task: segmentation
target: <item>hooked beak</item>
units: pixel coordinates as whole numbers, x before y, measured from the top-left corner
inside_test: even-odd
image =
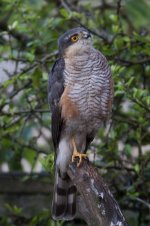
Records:
[[[88,39],[90,36],[91,38],[91,36],[90,32],[86,31],[83,31],[82,33],[82,37],[86,39]]]

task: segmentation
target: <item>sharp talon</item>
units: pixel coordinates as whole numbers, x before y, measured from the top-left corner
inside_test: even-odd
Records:
[[[79,159],[79,163],[78,161],[77,166],[78,167],[81,165],[82,161],[82,159],[87,157],[87,155],[85,154],[80,153],[76,151],[75,151],[72,156],[72,162],[74,162],[76,157],[80,158]]]
[[[74,138],[72,138],[72,143],[74,152],[73,150],[72,161],[73,162],[74,162],[76,157],[80,158],[79,159],[79,163],[78,161],[77,166],[78,167],[81,165],[82,161],[83,158],[87,158],[87,155],[85,154],[83,154],[77,151],[77,150]]]

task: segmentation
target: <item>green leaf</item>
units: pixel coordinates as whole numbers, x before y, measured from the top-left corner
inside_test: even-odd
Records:
[[[36,88],[40,87],[40,85],[42,77],[42,73],[37,67],[36,69],[32,75],[31,79],[32,77],[32,81],[34,88]]]
[[[124,148],[124,150],[127,156],[130,157],[132,154],[132,147],[128,144],[126,144]]]
[[[6,202],[5,206],[9,211],[10,213],[18,216],[21,214],[22,210],[22,208],[18,207],[15,205],[14,206],[7,203]]]
[[[60,13],[65,19],[69,19],[70,17],[70,15],[66,9],[62,8],[61,10],[60,8]]]
[[[54,168],[54,155],[55,154],[51,153],[44,158],[45,159],[41,158],[40,157],[40,162],[44,168],[45,169],[48,171],[52,172]]]
[[[108,16],[110,17],[108,18],[110,18],[112,22],[117,23],[118,21],[118,16],[116,14],[112,14]]]
[[[146,103],[149,108],[150,106],[150,96],[147,96],[146,99]]]
[[[135,164],[134,167],[135,172],[136,172],[138,175],[140,171],[140,167],[139,164]]]
[[[132,77],[127,81],[126,85],[127,83],[128,87],[130,87],[134,80],[134,77]]]

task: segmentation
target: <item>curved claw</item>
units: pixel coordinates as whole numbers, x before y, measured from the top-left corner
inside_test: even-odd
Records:
[[[79,159],[79,163],[78,161],[77,166],[78,167],[81,165],[82,161],[83,158],[87,158],[87,155],[85,154],[79,153],[78,151],[74,151],[72,157],[72,162],[74,162],[76,157],[80,158]]]

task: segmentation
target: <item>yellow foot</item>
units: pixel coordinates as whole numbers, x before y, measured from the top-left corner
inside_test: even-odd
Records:
[[[87,158],[87,155],[85,154],[79,153],[78,151],[74,151],[72,157],[72,162],[74,162],[76,157],[80,158],[79,159],[79,163],[78,161],[77,166],[78,167],[81,165],[82,161],[83,158]]]

